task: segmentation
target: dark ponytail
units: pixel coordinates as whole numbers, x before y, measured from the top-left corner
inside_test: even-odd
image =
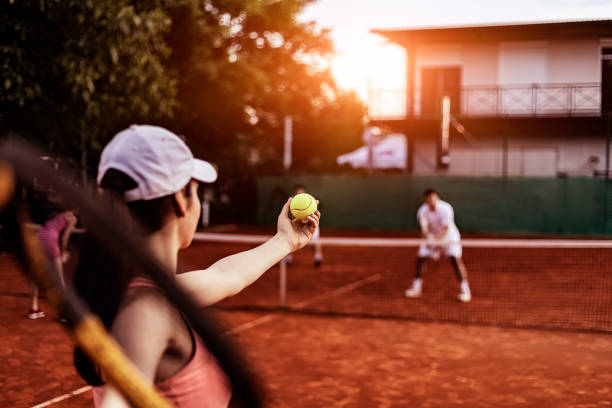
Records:
[[[119,254],[106,250],[92,236],[86,235],[75,273],[74,286],[78,294],[101,319],[107,329],[111,328],[119,307],[123,300],[127,286],[135,275],[134,265],[128,264],[130,258],[125,254]],[[172,195],[150,200],[124,203],[122,197],[124,192],[137,187],[136,181],[120,171],[110,168],[104,175],[100,185],[103,191],[99,199],[111,201],[110,207],[119,214],[124,213],[122,219],[130,219],[139,224],[141,230],[147,235],[161,229],[167,216],[173,209],[176,203]],[[102,380],[94,365],[81,349],[77,347],[74,352],[74,363],[77,370],[83,379],[91,385],[103,385]],[[134,225],[125,225],[125,233],[132,233]],[[129,217],[125,217],[127,211]]]

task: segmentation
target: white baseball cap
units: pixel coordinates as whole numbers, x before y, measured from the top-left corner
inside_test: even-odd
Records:
[[[99,185],[108,169],[116,169],[131,177],[138,185],[134,188],[123,193],[125,201],[149,200],[169,195],[177,192],[186,186],[192,178],[202,182],[211,183],[217,179],[217,172],[211,164],[205,161],[194,158],[192,152],[180,137],[164,128],[147,125],[134,125],[116,134],[103,150],[98,169],[97,181]]]

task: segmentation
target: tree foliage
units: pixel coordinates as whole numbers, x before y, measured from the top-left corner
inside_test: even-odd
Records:
[[[311,23],[298,22],[297,14],[313,0],[77,0],[5,0],[2,6],[0,41],[2,80],[0,92],[0,110],[6,126],[24,131],[58,154],[95,162],[95,156],[113,133],[130,123],[143,122],[163,124],[186,136],[196,153],[216,161],[225,172],[234,175],[253,172],[247,159],[257,153],[260,167],[279,171],[282,147],[283,117],[291,114],[295,122],[295,155],[297,168],[308,169],[323,164],[329,167],[335,157],[358,144],[364,108],[354,94],[339,91],[323,62],[334,50],[328,32]]]
[[[158,9],[138,11],[127,0],[20,0],[2,3],[0,30],[2,63],[2,79],[0,97],[0,107],[6,127],[17,129],[30,135],[56,154],[86,161],[88,151],[99,151],[101,146],[118,127],[141,118],[161,119],[170,115],[176,104],[177,79],[165,68],[171,51],[164,40],[172,24],[167,15]]]
[[[294,149],[297,167],[305,170],[307,163],[324,162],[328,163],[339,154],[355,146],[355,140],[360,140],[361,120],[365,112],[362,105],[354,94],[343,93],[338,90],[331,75],[322,62],[332,54],[333,48],[328,31],[319,29],[314,23],[297,22],[297,14],[312,0],[225,0],[201,2],[186,0],[171,7],[170,14],[174,23],[167,42],[173,50],[172,68],[182,74],[179,86],[179,107],[174,118],[172,127],[188,135],[196,151],[221,163],[226,168],[245,167],[249,153],[256,151],[264,168],[277,171],[281,169],[283,121],[285,114],[294,117],[296,147],[309,142],[309,149]],[[331,127],[330,122],[342,118],[343,122]],[[339,110],[345,113],[338,117]]]

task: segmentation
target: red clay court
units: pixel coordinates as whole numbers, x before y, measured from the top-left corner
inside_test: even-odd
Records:
[[[474,300],[465,306],[453,300],[457,289],[450,267],[442,261],[426,270],[423,298],[406,300],[402,294],[413,275],[414,250],[397,248],[324,247],[325,262],[319,270],[312,267],[312,252],[307,248],[296,254],[287,274],[287,311],[279,309],[277,266],[253,286],[220,306],[218,315],[226,329],[238,340],[265,392],[266,407],[438,407],[461,406],[484,407],[600,407],[612,406],[612,315],[612,280],[609,249],[546,250],[465,248],[464,259],[469,270]],[[69,333],[51,317],[32,321],[25,318],[27,307],[27,285],[10,255],[0,255],[0,295],[2,299],[2,365],[0,369],[0,407],[90,407],[91,396],[71,364],[72,343]],[[222,256],[251,246],[219,243],[196,243],[182,255],[182,264],[203,267]]]

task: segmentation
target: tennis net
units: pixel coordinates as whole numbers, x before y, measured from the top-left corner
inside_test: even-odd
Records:
[[[428,261],[424,271],[422,296],[414,299],[404,298],[404,290],[409,287],[414,276],[417,248],[424,240],[407,238],[320,238],[324,254],[323,266],[314,269],[312,251],[307,247],[295,253],[290,265],[279,264],[266,273],[261,279],[238,295],[221,303],[221,308],[262,309],[349,316],[368,316],[384,318],[397,318],[498,326],[612,332],[612,241],[600,240],[488,239],[462,239],[464,262],[467,268],[473,299],[467,305],[457,301],[459,286],[450,262],[443,257],[437,261]],[[226,255],[251,248],[265,240],[265,236],[199,233],[191,247],[182,254],[182,265],[205,266]]]

